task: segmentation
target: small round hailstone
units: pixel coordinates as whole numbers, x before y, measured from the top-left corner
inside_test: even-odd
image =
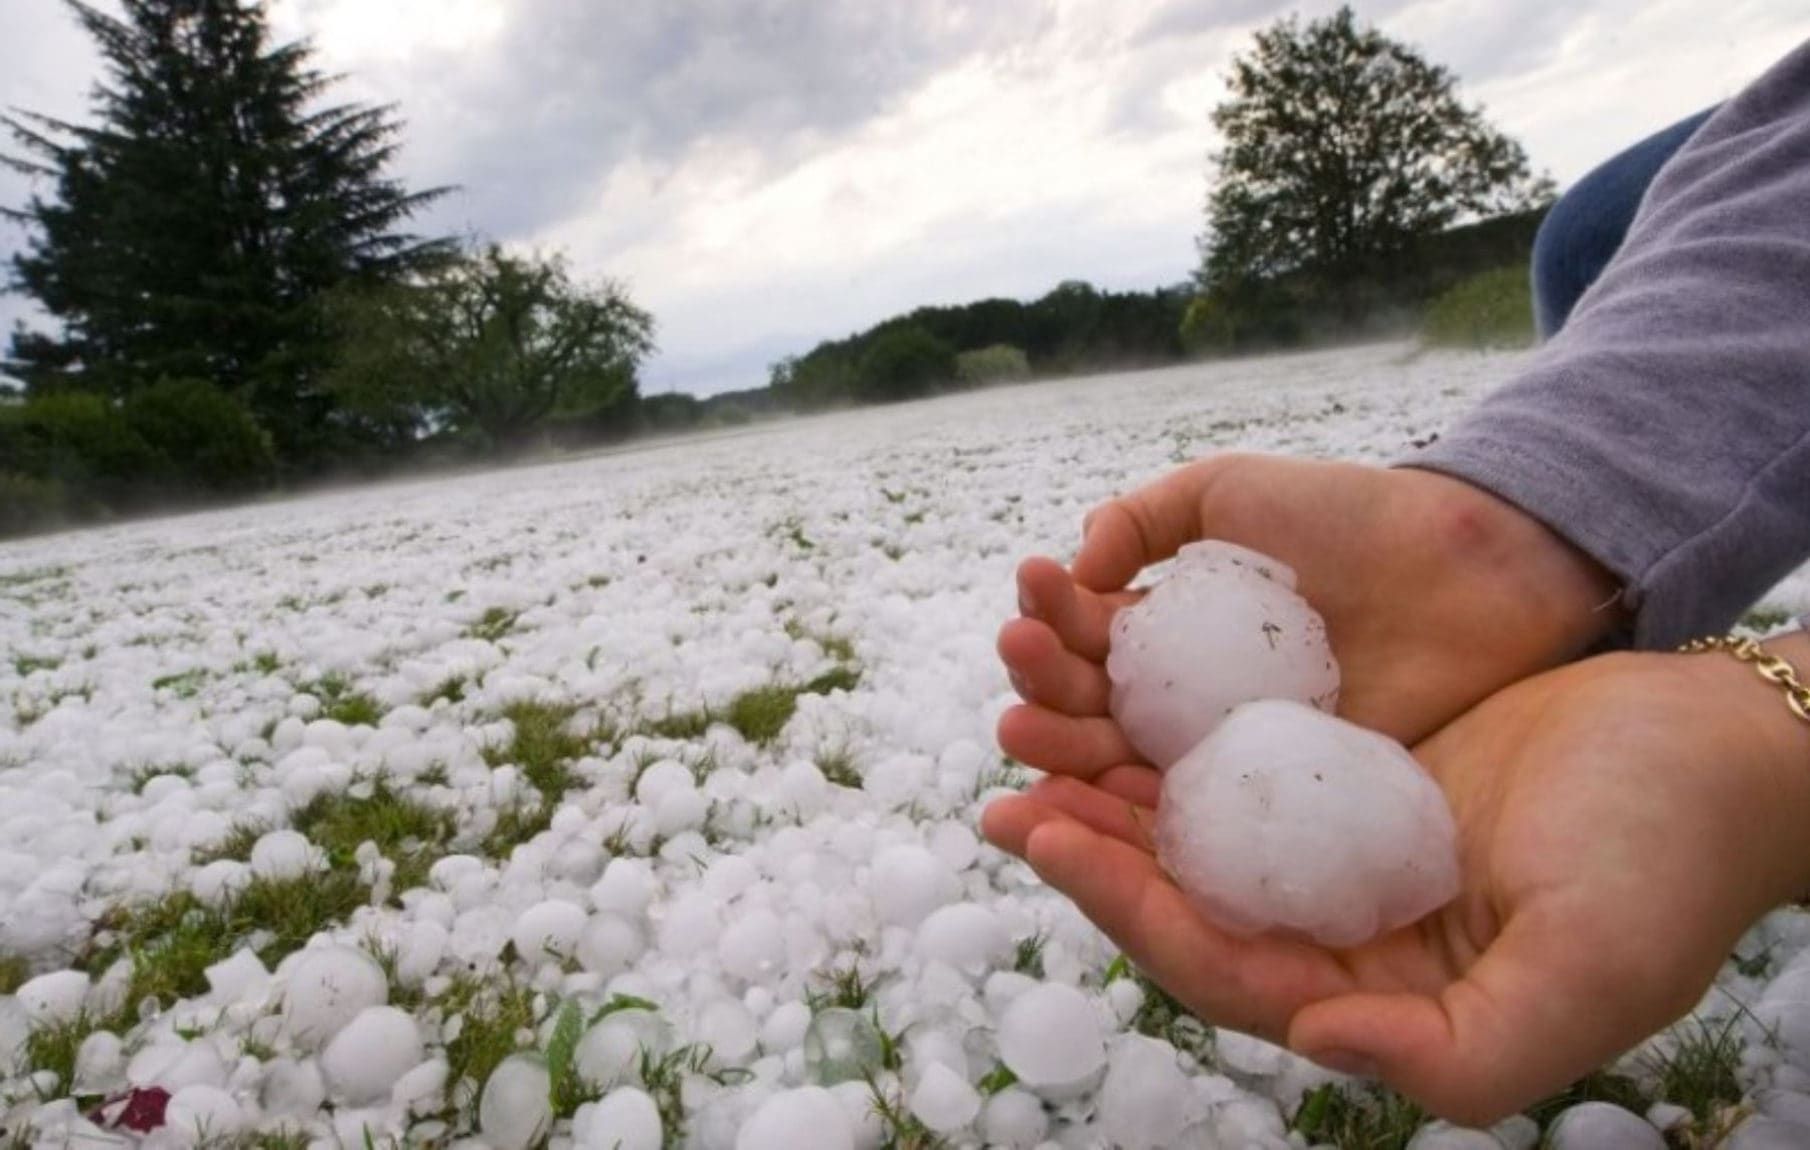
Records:
[[[1155,1150],[1177,1144],[1184,1129],[1197,1119],[1189,1077],[1181,1069],[1173,1046],[1134,1033],[1115,1040],[1108,1062],[1108,1071],[1098,1093],[1098,1116],[1101,1128],[1111,1144],[1121,1150]]]
[[[1407,1145],[1406,1150],[1503,1150],[1503,1143],[1492,1133],[1479,1129],[1456,1127],[1444,1122],[1435,1122],[1424,1126],[1416,1132]]]
[[[1293,701],[1268,700],[1243,705],[1165,775],[1154,835],[1160,861],[1186,893],[1220,928],[1245,936],[1276,928],[1306,936],[1323,946],[1348,947],[1419,919],[1456,896],[1459,886],[1455,823],[1441,790],[1405,749],[1388,738]]]
[[[757,908],[735,913],[719,939],[717,953],[725,971],[735,977],[751,983],[764,980],[783,968],[787,959],[787,945],[783,924],[777,915],[769,910]]]
[[[878,1071],[884,1062],[885,1052],[883,1039],[875,1024],[867,1015],[847,1008],[833,1007],[817,1012],[804,1035],[804,1059],[808,1077],[815,1083],[827,1086],[842,1082],[864,1079]]]
[[[71,1021],[81,1014],[90,988],[90,976],[79,971],[63,970],[36,976],[18,988],[17,997],[34,1027],[53,1026]]]
[[[355,1106],[369,1104],[387,1098],[398,1079],[423,1060],[423,1045],[418,1025],[411,1015],[390,1005],[364,1009],[329,1042],[321,1057],[321,1067],[337,1098]]]
[[[1001,1061],[1029,1087],[1064,1087],[1085,1081],[1105,1065],[1106,1055],[1100,1020],[1087,996],[1072,986],[1044,982],[1013,999],[998,1023],[997,1038]]]
[[[934,1133],[948,1136],[971,1124],[981,1112],[982,1098],[972,1085],[954,1071],[941,1063],[932,1063],[921,1076],[909,1099],[910,1112]]]
[[[934,910],[954,899],[959,891],[959,883],[954,873],[935,855],[921,846],[901,845],[882,850],[874,861],[869,887],[881,919],[889,924],[914,927]]]
[[[943,962],[967,974],[978,975],[1003,960],[1011,952],[1011,939],[995,912],[974,903],[957,903],[934,910],[919,926],[914,942],[914,950],[921,958]]]
[[[740,1066],[752,1057],[758,1044],[758,1024],[746,1007],[736,999],[723,998],[709,1003],[700,1014],[697,1024],[697,1033],[701,1041],[707,1045],[720,1063],[730,1066]]]
[[[526,1150],[543,1139],[551,1130],[553,1118],[550,1102],[550,1077],[547,1067],[538,1057],[518,1054],[504,1059],[491,1074],[485,1084],[479,1101],[479,1126],[482,1137],[494,1150]]]
[[[563,960],[576,954],[579,939],[586,926],[588,917],[583,908],[574,903],[562,900],[548,900],[530,907],[516,919],[511,937],[517,953],[525,961],[532,965],[551,960]]]
[[[305,951],[291,962],[283,998],[283,1013],[292,1037],[305,1048],[314,1048],[326,1043],[364,1009],[387,1004],[388,984],[381,967],[363,951],[343,946],[326,946]]]
[[[1023,1089],[1007,1088],[987,1101],[982,1120],[982,1131],[988,1143],[1012,1150],[1030,1150],[1042,1142],[1048,1130],[1048,1117],[1041,1099]]]
[[[590,889],[589,894],[593,907],[600,912],[620,914],[632,918],[643,914],[648,907],[654,891],[655,881],[651,868],[644,860],[632,858],[615,858],[607,864],[602,876]]]
[[[803,1087],[774,1094],[761,1104],[736,1135],[735,1150],[798,1150],[803,1146],[815,1150],[854,1150],[852,1125],[842,1107],[830,1092],[820,1087]]]
[[[241,1132],[247,1117],[229,1092],[215,1086],[197,1084],[185,1086],[175,1091],[168,1101],[165,1112],[165,1127],[188,1145],[232,1139]]]
[[[664,1127],[657,1105],[645,1091],[625,1086],[611,1092],[598,1102],[581,1107],[573,1122],[574,1145],[582,1150],[660,1150],[663,1143]]]
[[[1621,1107],[1605,1102],[1585,1102],[1563,1111],[1547,1133],[1551,1150],[1666,1150],[1666,1141],[1659,1131],[1639,1116]]]
[[[1229,543],[1209,541],[1182,547],[1172,572],[1136,605],[1118,613],[1113,621],[1107,669],[1113,683],[1109,708],[1131,744],[1153,764],[1164,770],[1181,758],[1242,702],[1284,697],[1332,711],[1336,707],[1340,678],[1321,617],[1294,589],[1294,571],[1275,560]]]
[[[577,957],[584,970],[609,979],[624,971],[644,950],[645,944],[641,931],[634,925],[616,914],[600,913],[591,917],[577,943]]]
[[[298,878],[307,873],[316,861],[314,847],[305,836],[295,830],[275,830],[262,835],[252,847],[249,861],[252,873],[257,877],[273,881],[280,881]]]

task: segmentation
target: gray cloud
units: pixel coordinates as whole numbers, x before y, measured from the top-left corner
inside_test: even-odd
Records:
[[[741,144],[774,170],[881,113],[932,77],[973,57],[1009,51],[1014,43],[1041,37],[1054,18],[1048,0],[979,0],[880,5],[859,0],[733,0],[703,4],[575,4],[567,0],[526,0],[508,6],[506,27],[479,59],[426,57],[384,84],[400,98],[411,122],[410,151],[427,178],[461,184],[464,192],[444,210],[467,215],[500,235],[526,234],[581,208],[610,169],[630,159],[665,172],[699,144]]]

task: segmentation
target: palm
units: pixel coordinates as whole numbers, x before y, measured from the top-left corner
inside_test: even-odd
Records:
[[[1608,576],[1533,520],[1472,487],[1431,473],[1251,456],[1223,456],[1182,470],[1096,511],[1071,572],[1050,560],[1029,560],[1019,572],[1023,617],[1006,624],[999,650],[1028,704],[1004,715],[998,736],[1005,751],[1030,764],[1069,773],[1096,771],[1138,758],[1106,714],[1110,687],[1103,668],[1112,614],[1136,598],[1124,589],[1141,570],[1197,538],[1223,538],[1273,555],[1297,569],[1301,593],[1323,613],[1344,674],[1341,714],[1406,741],[1417,741],[1496,689],[1568,657],[1609,625],[1609,616],[1591,611],[1613,591]]]
[[[1195,912],[1150,855],[1132,805],[1152,805],[1159,780],[1146,768],[1115,768],[1090,783],[1058,777],[988,810],[985,830],[996,843],[1027,858],[1046,880],[1066,893],[1150,975],[1205,1018],[1319,1055],[1356,1050],[1393,1084],[1441,1114],[1478,1123],[1527,1103],[1590,1069],[1689,1009],[1743,929],[1764,908],[1763,879],[1727,862],[1744,831],[1734,788],[1752,782],[1741,770],[1704,770],[1703,751],[1669,721],[1697,699],[1691,660],[1619,657],[1595,660],[1538,677],[1493,697],[1416,749],[1445,791],[1458,821],[1465,887],[1459,898],[1429,918],[1355,949],[1335,952],[1272,937],[1228,938]]]

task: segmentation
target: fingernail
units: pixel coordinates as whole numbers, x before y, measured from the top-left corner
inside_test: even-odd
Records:
[[[1377,1077],[1379,1068],[1374,1060],[1364,1055],[1348,1050],[1330,1050],[1323,1052],[1309,1055],[1310,1060],[1326,1068],[1349,1076],[1369,1079]]]
[[[1035,612],[1034,605],[1031,599],[1028,595],[1021,591],[1018,597],[1018,608],[1021,615],[1027,617],[1035,617]]]

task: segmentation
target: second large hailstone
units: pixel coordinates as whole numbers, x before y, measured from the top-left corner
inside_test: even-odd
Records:
[[[1219,540],[1183,546],[1172,571],[1135,606],[1120,612],[1114,620],[1107,669],[1113,684],[1109,709],[1132,745],[1154,765],[1165,770],[1190,750],[1240,704],[1262,699],[1289,698],[1330,711],[1336,707],[1340,678],[1321,617],[1295,590],[1295,574],[1288,566],[1253,551]]]
[[[1218,926],[1245,935],[1276,929],[1306,935],[1325,947],[1351,947],[1429,914],[1455,896],[1459,888],[1455,822],[1441,790],[1399,743],[1294,701],[1272,700],[1243,704],[1165,774],[1154,834],[1159,859],[1176,882]]]

